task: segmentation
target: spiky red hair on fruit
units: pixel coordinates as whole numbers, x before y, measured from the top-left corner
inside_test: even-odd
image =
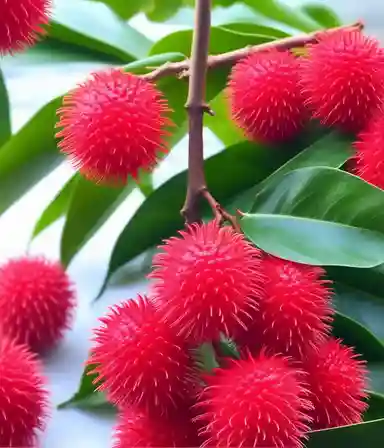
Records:
[[[43,257],[22,257],[9,260],[0,267],[0,328],[9,336],[15,338],[18,342],[27,344],[32,351],[41,352],[51,349],[62,337],[66,329],[70,327],[76,302],[73,286],[61,263],[49,261]]]
[[[312,407],[307,399],[308,392],[303,382],[303,373],[290,367],[286,358],[274,356],[268,357],[262,352],[258,357],[237,361],[232,361],[232,365],[227,369],[216,369],[213,376],[207,377],[208,385],[203,394],[202,401],[198,405],[204,412],[199,419],[208,422],[202,433],[208,437],[204,446],[229,447],[249,446],[272,447],[303,447],[302,440],[306,438],[305,433],[308,429],[309,419],[305,413]]]
[[[355,164],[355,173],[364,180],[384,190],[384,115],[379,114],[377,117],[370,122],[366,130],[359,135],[358,140],[355,144],[355,155],[353,161]]]
[[[30,447],[35,446],[38,432],[44,429],[48,414],[48,393],[46,389],[46,382],[42,374],[42,367],[38,361],[28,350],[26,346],[17,344],[0,332],[0,447]]]
[[[313,419],[313,429],[321,429],[357,423],[361,422],[363,413],[367,408],[365,389],[367,385],[367,372],[364,361],[358,359],[352,348],[343,345],[337,340],[330,339],[318,349],[309,354],[303,365],[308,374],[309,389],[311,393],[310,398],[314,406],[313,410],[310,415]]]
[[[137,76],[115,69],[93,74],[89,79],[64,97],[63,107],[58,110],[60,120],[56,126],[63,129],[56,136],[62,138],[59,145],[62,151],[69,156],[75,166],[86,177],[92,180],[114,184],[124,184],[129,176],[137,178],[140,170],[149,171],[156,165],[159,155],[168,151],[164,138],[167,134],[165,127],[172,124],[166,114],[170,111],[162,94],[152,83]]]
[[[381,105],[384,91],[384,53],[378,41],[371,37],[364,36],[360,31],[341,30],[336,32],[324,32],[319,38],[319,43],[308,46],[309,58],[303,58],[302,67],[302,86],[308,104],[313,111],[313,116],[328,126],[336,126],[346,131],[357,132],[364,128],[377,109]]]
[[[6,54],[12,54],[34,44],[38,38],[39,33],[41,35],[45,33],[43,26],[47,24],[49,20],[49,14],[51,6],[51,0],[0,0],[0,56]]]
[[[101,326],[95,330],[94,343],[89,363],[96,366],[91,373],[99,375],[95,381],[100,390],[106,390],[111,401],[122,406],[133,405],[144,411],[157,415],[167,414],[175,410],[179,404],[189,401],[194,393],[195,382],[193,361],[183,340],[162,320],[161,316],[149,300],[145,297],[138,296],[137,301],[129,300],[112,308],[107,316],[101,319]]]
[[[245,132],[248,137],[257,141],[278,142],[292,138],[301,130],[307,116],[299,84],[299,63],[293,55],[287,51],[269,50],[271,51],[254,53],[241,60],[233,67],[228,87],[228,92],[233,119]]]
[[[329,331],[333,312],[330,299],[332,292],[329,288],[331,281],[323,279],[325,272],[323,268],[296,263],[265,254],[262,263],[263,272],[265,276],[264,293],[259,305],[259,310],[248,330],[239,337],[239,342],[253,351],[260,349],[260,345],[266,346],[271,353],[289,355],[299,360],[308,349],[317,347],[324,342]]]
[[[179,415],[174,415],[169,419],[160,416],[154,417],[144,413],[138,413],[130,408],[126,408],[120,415],[118,424],[116,430],[114,448],[143,447],[199,447],[201,442],[198,436],[197,425],[193,423],[188,412],[181,411]]]
[[[156,279],[154,286],[155,303],[167,320],[179,333],[195,344],[218,338],[221,332],[228,336],[237,326],[244,326],[243,320],[257,305],[256,300],[261,292],[260,285],[263,279],[260,270],[260,251],[250,244],[242,234],[236,233],[230,226],[220,227],[215,220],[205,224],[193,224],[185,231],[180,231],[180,237],[173,237],[167,240],[153,260],[154,270],[150,277]]]

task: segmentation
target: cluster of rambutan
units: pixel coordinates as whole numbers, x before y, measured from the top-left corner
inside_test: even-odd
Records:
[[[44,429],[49,413],[49,394],[46,380],[43,374],[43,368],[39,358],[59,342],[65,329],[69,327],[76,301],[73,287],[67,275],[59,263],[49,261],[41,257],[24,257],[16,259],[12,259],[0,266],[0,447],[34,447],[39,433]]]
[[[154,280],[149,296],[126,301],[112,308],[96,330],[90,361],[100,390],[106,391],[108,399],[118,406],[121,415],[115,436],[115,448],[139,446],[213,446],[300,447],[309,429],[320,429],[360,422],[366,406],[366,371],[363,363],[351,349],[329,336],[332,317],[331,281],[323,279],[324,269],[283,260],[261,252],[230,227],[212,221],[205,224],[195,224],[165,242],[153,261],[154,269],[150,276]],[[208,373],[202,368],[199,347],[208,342],[217,348],[223,335],[236,341],[240,359],[230,359],[217,352],[220,367]]]

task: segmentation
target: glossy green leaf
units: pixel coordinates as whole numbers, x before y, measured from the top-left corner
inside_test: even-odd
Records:
[[[70,201],[74,189],[78,180],[78,175],[74,175],[62,188],[59,192],[51,202],[46,208],[36,223],[32,233],[31,239],[35,238],[43,231],[48,227],[66,214]]]
[[[54,39],[63,42],[87,48],[105,54],[115,56],[124,62],[128,62],[134,59],[142,58],[146,56],[151,46],[152,42],[139,32],[122,20],[115,14],[107,6],[102,3],[85,0],[56,0],[53,15],[53,19],[49,28],[49,36]]]
[[[378,446],[384,437],[384,418],[380,419],[353,425],[311,432],[309,435],[309,439],[306,445],[309,448],[324,448],[325,446],[341,448],[361,447],[365,446],[370,447]]]
[[[244,229],[253,241],[265,250],[282,257],[310,264],[361,267],[376,267],[384,261],[383,251],[384,235],[384,211],[382,205],[384,197],[383,191],[346,172],[331,168],[316,167],[296,170],[286,174],[282,179],[268,184],[256,197],[251,216],[247,216],[243,221]]]
[[[352,142],[351,138],[344,135],[336,131],[326,133],[321,129],[310,129],[310,136],[318,135],[320,137],[311,144],[304,150],[300,152],[261,182],[249,190],[238,196],[228,207],[232,213],[239,209],[244,212],[250,210],[258,194],[270,184],[276,185],[284,178],[285,174],[300,168],[319,166],[326,166],[336,168],[340,167],[353,155]]]
[[[246,4],[259,13],[277,22],[283,23],[293,28],[306,32],[310,32],[316,30],[316,24],[311,20],[297,10],[277,0],[244,0],[245,5]]]
[[[168,19],[174,15],[183,4],[183,0],[152,0],[152,6],[146,8],[146,14],[149,20],[160,22],[164,21]]]
[[[7,89],[1,68],[0,69],[0,147],[10,138],[12,133],[11,128],[9,101]]]
[[[184,225],[179,212],[184,200],[186,188],[186,172],[185,170],[158,188],[140,207],[120,235],[114,247],[109,265],[106,281],[121,267],[146,250],[158,244],[164,239],[172,235]],[[261,180],[289,157],[290,153],[288,147],[283,151],[273,153],[270,148],[256,145],[249,142],[243,142],[207,159],[205,163],[208,184],[212,193],[219,201],[224,202],[246,188]]]
[[[128,196],[137,185],[131,180],[125,188],[112,188],[108,186],[100,185],[96,184],[79,176],[75,186],[66,216],[66,219],[61,239],[60,250],[61,263],[66,267],[76,254],[90,239],[96,232],[107,220],[116,209]]]
[[[61,98],[59,97],[53,100],[44,107],[17,133],[0,149],[0,215],[10,206],[46,175],[59,165],[64,157],[58,152],[54,135],[54,128],[56,121],[56,109],[61,105]]]
[[[73,407],[90,410],[94,409],[101,410],[107,410],[112,412],[116,411],[113,405],[106,400],[104,393],[96,391],[96,388],[92,381],[96,378],[96,375],[89,375],[88,373],[92,370],[92,366],[87,366],[82,376],[79,388],[77,392],[68,400],[58,405],[58,409],[63,409]]]
[[[147,8],[152,6],[153,0],[133,0],[135,1],[129,0],[91,0],[96,1],[102,2],[109,6],[115,13],[119,15],[122,19],[127,20],[139,12]]]
[[[340,19],[334,11],[330,8],[322,4],[318,3],[309,3],[302,6],[301,9],[304,13],[314,21],[320,25],[325,28],[329,28],[338,27],[342,25],[342,23]]]
[[[364,421],[368,421],[380,419],[384,417],[384,395],[371,391],[369,391],[369,407],[365,413],[364,416]],[[371,368],[370,364],[368,367]]]

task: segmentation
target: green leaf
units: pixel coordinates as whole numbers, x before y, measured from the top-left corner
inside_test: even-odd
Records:
[[[96,184],[81,177],[78,177],[68,209],[65,223],[61,239],[60,251],[61,261],[64,266],[68,265],[76,254],[90,239],[134,189],[136,184],[131,180],[126,187],[120,188],[111,188],[107,186]]]
[[[183,221],[179,213],[185,197],[187,172],[183,171],[159,187],[139,208],[136,213],[120,235],[113,250],[104,287],[112,275],[121,267],[146,250],[158,244],[165,238],[169,237],[183,227]],[[205,168],[209,187],[213,195],[221,202],[225,202],[241,191],[262,179],[289,157],[290,152],[288,147],[283,151],[272,152],[269,148],[247,142],[244,142],[233,146],[222,152],[207,159],[205,163]]]
[[[316,25],[309,19],[298,11],[276,0],[243,0],[245,4],[246,4],[259,13],[273,20],[287,25],[295,29],[305,32],[311,32],[316,30]]]
[[[383,440],[384,434],[384,418],[380,419],[353,425],[317,431],[309,432],[309,439],[306,445],[309,448],[323,448],[325,446],[341,448],[362,447],[362,446],[373,447],[378,446],[380,440]]]
[[[323,130],[309,130],[312,137],[318,133],[320,138],[288,161],[264,180],[249,190],[238,196],[228,208],[232,213],[238,209],[245,211],[250,210],[258,193],[271,184],[275,185],[279,184],[286,174],[297,169],[301,168],[317,166],[326,166],[336,168],[340,167],[353,155],[352,142],[351,138],[336,131],[323,135]]]
[[[119,15],[122,19],[127,20],[139,12],[152,5],[153,0],[136,0],[132,1],[126,0],[91,0],[96,1],[102,2],[109,6],[115,13]]]
[[[225,30],[234,31],[240,34],[262,35],[266,36],[270,36],[274,39],[279,39],[291,36],[291,34],[288,33],[279,29],[263,25],[256,24],[252,23],[227,23],[220,26],[220,28]]]
[[[7,89],[1,68],[0,69],[0,147],[10,138],[12,133],[11,128],[9,101]]]
[[[49,28],[49,37],[59,41],[86,48],[97,51],[104,54],[117,57],[124,62],[128,62],[134,59],[142,58],[146,56],[151,46],[152,42],[113,13],[112,10],[102,3],[85,0],[56,0],[53,15],[53,19]]]
[[[66,214],[74,188],[78,179],[78,175],[74,175],[63,187],[48,206],[46,208],[35,225],[34,229],[32,233],[31,239],[36,238],[39,234],[56,221]]]
[[[384,261],[383,246],[384,221],[383,217],[384,211],[382,207],[384,192],[353,175],[333,168],[317,167],[296,170],[286,174],[282,179],[268,184],[257,196],[252,210],[253,214],[243,219],[244,229],[250,238],[263,249],[282,257],[309,264],[358,267],[376,267]]]
[[[329,28],[338,27],[342,25],[342,23],[340,19],[334,11],[328,7],[324,5],[317,3],[309,3],[302,6],[301,9],[304,13],[314,21],[320,25],[325,28]]]
[[[364,420],[367,421],[375,420],[383,418],[384,414],[384,397],[382,394],[371,391],[369,391],[369,407],[365,413],[364,416]],[[368,367],[371,368],[370,364]]]
[[[63,161],[63,156],[58,152],[54,135],[54,128],[56,121],[56,109],[61,105],[61,96],[53,100],[44,107],[16,134],[3,146],[0,149],[0,215],[17,200],[46,175],[59,165]]]
[[[91,366],[87,366],[82,376],[78,391],[68,400],[58,405],[58,409],[63,409],[73,407],[90,410],[107,410],[112,412],[116,411],[113,405],[106,400],[104,393],[96,391],[96,388],[93,382],[97,375],[89,375],[89,372],[94,368]]]
[[[182,0],[152,0],[152,6],[146,8],[146,14],[149,20],[160,22],[164,21],[168,19],[174,15],[183,4]]]

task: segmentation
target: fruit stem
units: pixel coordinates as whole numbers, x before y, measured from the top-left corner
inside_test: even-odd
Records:
[[[195,222],[200,221],[200,201],[202,192],[206,190],[206,182],[204,170],[203,139],[203,119],[204,113],[210,111],[205,102],[205,88],[211,24],[211,0],[197,0],[196,4],[195,23],[192,45],[190,69],[189,89],[187,101],[185,106],[188,112],[189,130],[188,184],[187,191],[186,200],[181,212],[188,224]]]
[[[325,32],[330,33],[341,30],[362,30],[364,26],[363,22],[359,21],[355,23],[325,30],[319,30],[312,33],[284,38],[254,46],[249,46],[229,52],[216,55],[212,55],[208,57],[207,64],[207,69],[213,69],[225,66],[230,66],[251,53],[264,51],[272,49],[287,50],[294,48],[300,48],[306,45],[316,43],[320,35]],[[174,63],[167,63],[146,74],[141,76],[147,80],[154,81],[167,76],[176,76],[180,78],[191,76],[191,63],[188,59],[183,61]]]

